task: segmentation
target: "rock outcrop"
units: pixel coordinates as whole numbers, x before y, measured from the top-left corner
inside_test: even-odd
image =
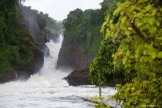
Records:
[[[8,70],[4,72],[0,77],[0,83],[5,83],[6,82],[15,80],[17,76],[16,77],[16,72],[13,70]]]
[[[41,12],[36,11],[38,10],[33,10],[29,7],[19,5],[21,6],[19,6],[21,14],[23,17],[24,18],[23,22],[24,26],[28,28],[29,32],[30,32],[32,37],[34,41],[43,52],[46,48],[46,47],[45,43],[49,41],[50,40],[57,41],[57,39],[59,36],[59,35],[62,31],[61,32],[61,27],[58,27],[59,30],[55,30],[54,27],[52,31],[50,27],[48,27],[52,25],[52,23],[56,23],[56,22],[49,17],[48,16],[48,15]],[[51,23],[51,25],[49,25],[47,21],[49,20],[52,20]],[[57,25],[56,26],[57,28]]]
[[[35,72],[39,72],[39,71],[43,65],[44,61],[44,53],[38,49],[36,49],[33,51],[34,54],[33,58],[30,64],[26,65],[19,65],[14,68],[15,70],[16,75],[17,79],[26,79],[30,77],[30,75],[37,73]]]
[[[67,40],[64,40],[62,45],[62,49],[61,47],[58,58],[57,66],[58,70],[60,68],[71,68],[75,70],[75,69],[79,69],[88,68],[91,62],[94,57],[93,55],[88,52],[87,52],[84,50],[83,49],[80,43],[76,41],[76,42],[71,43],[66,41]]]
[[[2,0],[0,5],[3,4],[3,8],[0,11],[1,15],[0,16],[0,22],[1,26],[0,29],[0,38],[1,36],[0,43],[0,83],[5,83],[5,82],[14,80],[19,79],[26,79],[30,77],[30,75],[31,75],[39,71],[43,65],[44,61],[44,54],[48,54],[48,50],[45,44],[47,42],[51,39],[56,42],[59,35],[62,31],[61,30],[61,26],[58,24],[62,24],[61,23],[54,20],[47,15],[31,9],[28,7],[20,6],[17,1],[13,1],[11,2],[6,0]]]
[[[44,61],[44,56],[43,52],[36,48],[33,52],[34,53],[31,63],[30,63],[26,65],[17,65],[13,68],[15,69],[10,69],[2,73],[5,73],[1,75],[0,78],[0,83],[4,83],[10,81],[17,80],[15,79],[20,79],[24,80],[29,78],[30,76],[30,75],[34,74],[40,70],[43,65]]]
[[[88,79],[88,73],[89,69],[82,69],[80,70],[75,70],[65,78],[69,84],[70,85],[74,86],[81,85],[90,85],[91,84],[89,80]]]

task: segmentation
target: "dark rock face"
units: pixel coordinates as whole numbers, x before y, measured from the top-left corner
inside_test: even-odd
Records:
[[[15,79],[20,79],[24,80],[29,78],[30,76],[30,75],[34,74],[40,70],[43,65],[44,61],[44,56],[43,52],[38,49],[35,49],[33,53],[34,53],[33,59],[32,59],[31,63],[27,65],[23,65],[15,66],[14,69],[5,71],[3,75],[0,76],[0,83],[4,83],[10,81],[17,80]]]
[[[90,85],[91,84],[88,79],[88,75],[89,69],[84,69],[80,70],[75,70],[65,78],[69,84],[70,85],[74,86],[81,85]]]
[[[34,74],[40,70],[43,65],[44,61],[44,56],[43,52],[38,49],[35,49],[33,53],[34,53],[34,55],[31,63],[27,65],[23,65],[17,66],[15,68],[17,78],[19,79],[23,78],[21,79],[26,79],[30,77],[30,75]]]
[[[93,55],[88,52],[84,51],[79,42],[75,42],[71,43],[66,41],[67,40],[64,40],[62,45],[62,49],[61,47],[58,58],[57,66],[58,70],[60,68],[71,68],[75,70],[75,69],[79,69],[88,68],[91,62],[94,57]]]
[[[7,38],[3,38],[8,40],[9,41],[4,44],[11,46],[12,49],[15,45],[18,50],[14,51],[10,50],[6,53],[3,55],[8,54],[8,55],[6,58],[8,57],[9,60],[4,59],[4,61],[6,60],[9,65],[9,66],[4,69],[0,72],[0,83],[4,83],[5,82],[14,80],[22,78],[22,79],[26,79],[29,78],[30,75],[35,73],[39,71],[43,65],[44,61],[44,56],[43,52],[45,48],[46,50],[45,41],[45,35],[49,35],[46,37],[51,38],[49,37],[54,35],[53,34],[49,32],[46,32],[46,34],[42,34],[44,33],[39,25],[35,22],[37,18],[32,16],[29,16],[33,13],[28,13],[30,11],[23,11],[27,13],[24,13],[23,16],[28,15],[29,15],[26,19],[20,18],[20,11],[18,8],[17,0],[12,3],[9,1],[5,0],[4,9],[9,9],[3,12],[4,16],[2,19],[7,19],[11,17],[11,22],[7,20],[2,20],[4,23],[4,25],[7,25],[4,30],[4,31],[7,30],[6,32],[0,32]],[[8,30],[9,31],[13,32],[13,34],[7,34]],[[13,35],[12,39],[10,39],[9,35]],[[3,59],[0,59],[1,63],[3,63]],[[2,50],[2,55],[4,51],[5,53],[5,50]],[[12,59],[10,58],[9,57],[9,56],[13,56]],[[11,13],[11,16],[8,16],[9,13]],[[14,10],[13,12],[8,10]],[[13,57],[17,55],[19,57]],[[29,31],[25,31],[28,29],[29,29]],[[20,27],[16,27],[16,26],[20,26]],[[12,51],[13,52],[15,53],[12,54]],[[20,29],[21,26],[22,29]],[[46,39],[47,41],[49,40],[47,39]],[[3,11],[2,9],[1,12]],[[32,27],[34,28],[29,28]]]
[[[69,84],[70,85],[74,86],[81,85],[88,85],[92,84],[88,81],[88,77],[89,69],[88,69],[91,62],[94,57],[93,55],[88,52],[85,51],[82,47],[80,42],[78,41],[72,42],[68,42],[68,41],[64,39],[62,46],[62,48],[60,50],[58,58],[57,67],[58,69],[65,68],[71,68],[75,70],[69,75],[65,78]]]
[[[13,70],[8,70],[6,71],[5,71],[3,75],[0,76],[0,83],[6,83],[4,82],[12,81],[16,79],[16,72]]]
[[[45,40],[45,36],[43,32],[42,32],[40,27],[39,26],[37,22],[37,16],[35,16],[31,10],[23,6],[20,6],[21,14],[22,15],[24,19],[23,23],[25,27],[27,27],[30,32],[32,37],[34,41],[39,47],[41,49],[43,49],[45,45],[44,46]]]

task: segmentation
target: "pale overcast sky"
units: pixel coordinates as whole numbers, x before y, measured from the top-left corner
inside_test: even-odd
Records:
[[[27,6],[31,6],[32,9],[36,9],[36,10],[44,12],[44,13],[48,13],[50,17],[51,17],[59,21],[60,21],[66,18],[69,12],[77,8],[79,8],[83,10],[88,9],[95,9],[100,8],[100,5],[99,4],[104,0],[25,0],[27,1],[23,4]]]

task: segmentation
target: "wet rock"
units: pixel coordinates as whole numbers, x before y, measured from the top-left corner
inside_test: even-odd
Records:
[[[34,55],[30,64],[26,65],[21,65],[17,66],[14,68],[16,72],[17,76],[17,79],[20,79],[18,78],[22,79],[26,79],[30,77],[30,75],[34,74],[40,70],[43,65],[44,61],[44,56],[43,52],[38,49],[36,49],[33,51]]]
[[[62,46],[59,53],[57,65],[57,69],[67,68],[78,69],[88,68],[94,57],[94,55],[90,54],[90,52],[85,51],[82,47],[81,43],[79,41],[77,42],[78,41],[74,42],[68,42],[68,41],[64,39],[63,42]]]
[[[0,77],[0,83],[5,83],[6,82],[15,80],[17,76],[16,77],[16,72],[13,70],[8,70],[4,72]]]
[[[74,86],[81,85],[90,85],[91,84],[89,80],[88,79],[88,75],[89,69],[82,69],[80,70],[75,70],[65,78],[69,84],[70,85]]]
[[[4,83],[10,81],[16,80],[18,79],[22,79],[24,80],[29,78],[30,76],[30,75],[34,74],[40,70],[43,65],[44,61],[44,56],[43,52],[36,48],[36,49],[33,50],[34,55],[33,56],[31,63],[30,63],[27,65],[17,65],[13,68],[15,69],[10,69],[4,72],[2,72],[4,73],[0,75],[0,83]]]

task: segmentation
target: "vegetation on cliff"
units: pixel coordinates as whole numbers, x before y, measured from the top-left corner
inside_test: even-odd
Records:
[[[114,43],[110,43],[101,46],[99,56],[105,57],[107,59],[101,59],[97,56],[91,65],[90,73],[90,77],[93,82],[98,84],[102,84],[102,82],[109,84],[109,82],[106,82],[105,77],[110,80],[114,80],[113,79],[112,75],[116,76],[117,75],[115,70],[121,69],[124,71],[116,71],[123,76],[122,82],[119,80],[116,82],[118,91],[114,97],[122,106],[126,108],[131,106],[132,107],[160,107],[162,104],[162,67],[161,69],[162,63],[162,51],[161,47],[162,39],[162,2],[159,0],[124,0],[126,1],[116,3],[116,7],[114,11],[107,13],[105,20],[102,27],[102,31],[104,34],[104,40],[110,40]],[[104,48],[112,46],[110,45],[115,45],[114,49],[108,49],[103,55],[102,53]],[[97,64],[103,60],[102,66]],[[96,79],[97,75],[100,78]],[[113,70],[109,70],[110,67]],[[111,55],[108,57],[109,53]]]
[[[91,9],[83,11],[79,9],[75,9],[77,10],[72,11],[69,13],[67,19],[63,21],[65,22],[63,24],[65,29],[64,34],[64,38],[69,42],[73,42],[78,41],[76,42],[81,43],[81,47],[85,50],[92,53],[92,54],[96,54],[98,51],[100,43],[102,39],[102,37],[100,33],[100,28],[103,22],[103,18],[101,16],[101,12],[98,8],[98,10],[93,10]]]
[[[113,0],[104,0],[104,1],[100,3],[101,7],[101,9],[95,9],[97,10],[89,9],[88,9],[84,11],[80,10],[82,9],[77,9],[73,11],[71,11],[68,15],[67,20],[66,18],[63,22],[63,25],[65,30],[64,31],[64,40],[72,43],[78,41],[76,42],[81,43],[81,45],[82,49],[89,52],[94,55],[95,55],[98,53],[99,47],[103,38],[102,34],[100,32],[101,27],[103,22],[104,22],[104,17],[109,7],[109,4],[113,2]]]
[[[0,73],[4,72],[6,70],[12,69],[17,65],[23,64],[23,65],[27,64],[31,62],[33,56],[32,51],[36,48],[31,36],[26,28],[22,26],[21,21],[22,20],[20,15],[19,13],[17,1],[13,0],[14,1],[2,0],[0,2]]]
[[[61,33],[62,35],[62,22],[59,22],[48,16],[50,15],[46,14],[42,13],[44,12],[40,12],[36,10],[32,9],[31,8],[30,6],[28,7],[21,5],[19,7],[22,15],[24,19],[24,24],[29,30],[35,43],[37,44],[40,49],[44,49],[43,48],[46,42],[50,40],[51,38],[53,41],[57,41],[56,40]]]
[[[58,22],[48,16],[48,14],[45,14],[36,10],[33,10],[29,7],[21,6],[23,5],[19,3],[26,1],[24,0],[10,0],[12,1],[5,0],[1,0],[0,3],[0,81],[5,82],[5,81],[14,80],[14,78],[19,77],[19,74],[24,75],[22,74],[27,75],[29,76],[35,72],[37,72],[43,64],[43,48],[45,48],[45,42],[49,41],[51,38],[55,41],[57,41],[56,39],[62,32],[62,27],[61,22]]]
[[[90,9],[83,11],[81,9],[77,9],[73,11],[70,12],[67,17],[68,18],[63,21],[64,33],[64,39],[62,47],[60,51],[60,52],[58,60],[58,67],[64,66],[65,67],[72,67],[73,69],[84,68],[88,68],[92,60],[98,52],[101,42],[103,38],[101,32],[100,34],[100,29],[104,20],[104,16],[106,11],[108,7],[107,2],[110,0],[103,0],[105,1],[101,3],[101,9],[98,9],[94,10]]]

